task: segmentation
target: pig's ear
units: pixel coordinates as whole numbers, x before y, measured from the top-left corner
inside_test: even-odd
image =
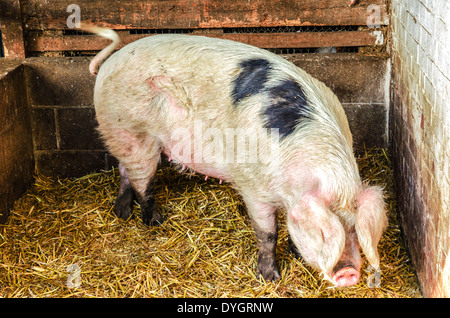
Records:
[[[356,222],[355,227],[360,245],[370,264],[375,268],[379,268],[379,257],[377,247],[379,241],[387,224],[387,219],[386,215],[382,189],[379,187],[372,186],[370,187],[364,187],[360,194],[357,202],[358,206],[356,216]]]
[[[329,274],[341,255],[345,244],[345,231],[337,216],[332,213],[325,205],[323,200],[313,195],[307,194],[303,196],[302,201],[289,212],[289,223],[295,224],[295,229],[292,233],[290,228],[289,230],[293,241],[306,261],[316,265],[327,275]]]

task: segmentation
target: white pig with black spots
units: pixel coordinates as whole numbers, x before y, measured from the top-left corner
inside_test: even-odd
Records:
[[[84,25],[84,29],[112,39],[113,43],[102,51],[90,64],[92,74],[98,73],[95,84],[94,101],[99,131],[108,149],[120,162],[121,183],[114,212],[123,219],[130,218],[132,198],[136,195],[141,206],[143,222],[148,225],[163,222],[154,200],[152,181],[163,153],[183,169],[187,169],[225,181],[238,190],[246,205],[257,238],[258,252],[257,272],[266,280],[277,280],[280,276],[276,265],[277,213],[287,213],[287,225],[294,249],[311,265],[321,271],[325,277],[337,286],[349,286],[358,283],[361,268],[360,247],[373,268],[379,269],[377,246],[387,222],[382,189],[362,183],[352,149],[352,139],[347,120],[340,102],[330,89],[298,67],[279,56],[262,49],[232,41],[199,36],[169,34],[150,36],[129,44],[110,56],[119,43],[118,35],[112,30]],[[259,148],[256,160],[237,160],[237,152],[242,151],[249,155],[253,150],[236,141],[240,132],[246,132],[248,144]],[[253,137],[257,143],[249,142]]]

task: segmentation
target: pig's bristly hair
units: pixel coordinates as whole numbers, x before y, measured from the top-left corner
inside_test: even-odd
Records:
[[[84,31],[90,32],[111,40],[113,42],[105,48],[94,57],[89,66],[90,73],[93,75],[97,75],[100,66],[102,62],[108,58],[119,45],[121,40],[118,34],[113,30],[106,28],[99,27],[91,24],[85,23],[81,23],[80,29]]]

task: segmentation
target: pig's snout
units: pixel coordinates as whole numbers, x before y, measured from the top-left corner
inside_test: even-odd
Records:
[[[331,278],[333,284],[338,287],[342,287],[351,286],[357,284],[360,278],[360,274],[361,260],[359,251],[359,247],[360,248],[356,232],[353,228],[352,230],[346,232],[345,246],[340,259],[334,267],[332,271]]]
[[[333,271],[332,278],[332,282],[338,287],[342,287],[351,286],[357,284],[359,280],[360,276],[359,270],[353,265],[351,264],[338,264]]]
[[[342,269],[333,275],[332,279],[337,287],[341,287],[350,286],[354,285],[358,283],[360,277],[360,273],[355,269],[351,267],[347,267],[347,268]]]

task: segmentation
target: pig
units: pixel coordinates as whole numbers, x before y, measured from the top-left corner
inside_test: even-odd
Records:
[[[280,276],[276,262],[277,228],[277,213],[286,213],[287,227],[294,248],[308,264],[322,272],[323,277],[339,287],[355,285],[359,280],[361,264],[360,248],[373,268],[379,270],[380,264],[377,246],[387,222],[382,188],[361,181],[353,151],[352,137],[344,111],[337,97],[327,86],[298,67],[279,56],[262,49],[233,41],[202,36],[171,34],[149,36],[129,44],[112,54],[121,41],[114,31],[84,24],[83,29],[110,39],[112,43],[96,56],[90,64],[90,71],[97,75],[94,92],[94,102],[99,132],[109,152],[118,159],[121,180],[114,211],[119,218],[128,219],[132,214],[131,204],[135,194],[141,207],[143,222],[147,225],[163,222],[155,201],[153,180],[163,153],[181,170],[186,169],[227,182],[237,190],[245,203],[256,236],[258,249],[257,274],[267,281],[279,280]],[[246,132],[248,139],[255,138],[261,148],[274,151],[262,151],[256,160],[236,160],[236,151],[240,149],[248,155],[252,151],[242,147],[242,143],[227,145],[226,141],[234,140],[240,136],[224,137],[228,130]],[[181,142],[195,139],[196,131],[218,133],[220,138],[201,139],[196,142]],[[225,149],[235,151],[227,160],[221,160],[216,154]]]

